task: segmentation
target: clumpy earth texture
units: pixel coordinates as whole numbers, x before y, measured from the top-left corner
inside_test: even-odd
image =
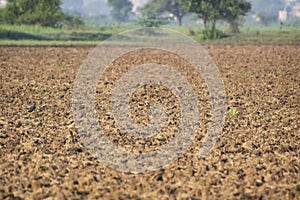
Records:
[[[193,142],[187,152],[172,163],[161,170],[142,174],[136,174],[120,172],[103,164],[86,149],[81,140],[75,127],[72,110],[72,101],[74,81],[81,65],[93,47],[71,47],[67,48],[43,47],[0,47],[0,100],[1,104],[0,125],[0,199],[300,199],[300,133],[299,129],[300,103],[300,48],[296,45],[253,45],[206,44],[204,46],[218,67],[225,86],[227,98],[226,118],[222,134],[211,152],[203,159],[199,159],[197,155],[210,120],[210,108],[208,91],[204,81],[185,65],[177,65],[190,82],[196,93],[201,108],[200,127]],[[131,115],[136,124],[145,124],[149,123],[148,106],[158,102],[165,107],[168,118],[167,124],[159,135],[142,140],[121,134],[111,114],[109,96],[115,83],[130,66],[130,60],[137,64],[150,60],[158,60],[162,57],[172,61],[167,55],[160,55],[158,51],[130,54],[112,64],[99,81],[96,107],[99,123],[110,140],[126,150],[135,152],[144,151],[152,151],[170,142],[176,133],[180,117],[178,101],[167,88],[156,85],[147,85],[136,91],[129,102]],[[32,112],[27,111],[35,101],[36,109]]]

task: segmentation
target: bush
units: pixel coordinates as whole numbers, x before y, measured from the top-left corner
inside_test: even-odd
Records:
[[[61,4],[60,0],[41,0],[37,1],[27,0],[17,1],[13,0],[9,0],[6,7],[4,9],[2,15],[5,23],[14,25],[15,24],[37,25],[53,27],[57,26],[57,24],[63,20],[64,16],[61,10],[60,5]]]
[[[203,35],[203,39],[206,40],[219,39],[221,38],[223,34],[222,31],[212,27],[213,28],[207,27],[209,28],[205,28],[202,33]]]
[[[61,28],[67,28],[71,29],[76,28],[76,29],[81,28],[83,28],[85,24],[84,23],[83,19],[79,16],[74,16],[67,14],[65,14],[62,20],[57,26]]]
[[[155,14],[152,14],[148,13],[147,15],[140,19],[139,18],[138,24],[145,28],[156,27],[158,28],[159,27],[162,25],[168,24],[169,23],[168,18],[166,18],[160,17]]]

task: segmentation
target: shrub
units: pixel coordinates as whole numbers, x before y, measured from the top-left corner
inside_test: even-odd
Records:
[[[159,17],[159,16],[153,13],[149,13],[143,17],[139,19],[138,24],[145,28],[153,27],[157,27],[157,28],[161,26],[162,25],[168,24],[169,23],[168,18]]]
[[[203,39],[206,40],[217,39],[221,38],[223,34],[222,31],[215,28],[211,28],[207,27],[209,28],[205,28],[202,33],[203,35]]]

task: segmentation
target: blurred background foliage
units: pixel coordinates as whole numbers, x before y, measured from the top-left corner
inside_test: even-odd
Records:
[[[23,39],[44,40],[89,40],[93,41],[106,39],[109,36],[130,28],[167,26],[180,31],[197,39],[215,39],[233,37],[239,36],[247,27],[251,29],[256,28],[255,32],[256,36],[262,35],[262,27],[277,27],[281,31],[287,31],[300,26],[300,17],[295,9],[298,5],[300,10],[300,0],[191,0],[75,0],[0,0],[0,39],[6,39],[19,40]],[[288,18],[282,22],[279,18],[279,11],[285,11]],[[252,31],[243,34],[248,34]],[[297,40],[298,35],[295,36]]]

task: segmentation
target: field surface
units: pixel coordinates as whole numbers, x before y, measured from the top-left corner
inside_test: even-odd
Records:
[[[0,125],[0,199],[299,199],[300,195],[300,71],[300,49],[298,45],[263,45],[247,44],[243,45],[217,44],[204,44],[206,48],[218,67],[226,89],[227,97],[227,105],[226,118],[223,132],[213,150],[203,159],[198,159],[197,154],[210,119],[207,89],[201,78],[196,78],[187,65],[177,65],[178,69],[190,82],[197,94],[201,108],[201,128],[197,132],[195,140],[186,154],[162,170],[143,174],[132,174],[119,172],[104,165],[86,150],[81,141],[74,124],[72,109],[72,101],[74,81],[82,63],[93,48],[91,47],[70,48],[38,47],[0,47],[0,100],[1,104]],[[154,51],[131,54],[115,62],[100,81],[97,90],[97,110],[100,124],[112,141],[130,151],[151,151],[169,142],[176,133],[176,125],[178,121],[178,103],[167,88],[156,86],[147,86],[136,92],[130,104],[133,118],[137,123],[147,123],[147,102],[160,101],[167,109],[169,124],[163,130],[164,134],[141,141],[120,134],[111,116],[109,105],[109,95],[114,84],[130,66],[130,60],[137,64],[150,60],[160,62],[161,58],[175,63],[179,61]],[[31,112],[27,111],[35,101],[36,109]]]

